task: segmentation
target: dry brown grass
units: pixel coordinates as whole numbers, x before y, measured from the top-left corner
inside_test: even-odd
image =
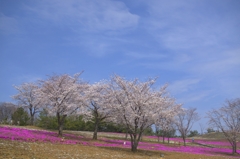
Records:
[[[4,140],[0,139],[0,158],[5,159],[11,158],[24,159],[53,159],[57,158],[66,159],[133,159],[161,159],[160,155],[164,153],[164,159],[224,159],[231,158],[231,156],[227,157],[215,156],[207,156],[194,154],[182,153],[173,152],[153,151],[149,151],[141,150],[133,154],[129,149],[119,148],[109,148],[89,146],[77,145],[51,144],[53,143],[35,143],[23,142]]]

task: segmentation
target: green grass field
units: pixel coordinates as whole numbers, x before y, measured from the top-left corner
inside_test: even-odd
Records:
[[[231,156],[227,157],[215,156],[206,156],[194,154],[182,153],[173,152],[155,151],[139,150],[138,152],[134,153],[131,152],[130,149],[120,148],[108,148],[91,146],[73,145],[56,144],[46,143],[40,143],[22,142],[6,140],[0,140],[0,158],[5,159],[13,158],[22,159],[54,159],[58,158],[65,159],[129,159],[133,158],[138,159],[161,159],[160,155],[164,153],[164,159],[224,159],[231,158]]]
[[[196,136],[193,138],[200,139],[204,139],[219,140],[225,140],[226,139],[223,133],[219,132],[213,132],[209,133],[201,135]],[[240,138],[240,134],[239,133],[238,138]]]
[[[92,132],[67,131],[64,131],[64,133],[70,133],[79,135],[84,136],[84,139],[88,140],[89,145],[75,144],[66,144],[46,142],[41,142],[37,141],[33,142],[27,142],[15,140],[8,140],[0,139],[0,158],[5,159],[11,158],[24,159],[53,159],[57,158],[64,159],[133,159],[131,158],[140,159],[161,159],[159,158],[166,159],[229,159],[234,157],[236,158],[240,158],[240,156],[232,156],[229,154],[225,154],[221,157],[219,154],[213,155],[208,155],[187,153],[164,151],[155,151],[145,150],[139,149],[138,152],[134,153],[128,148],[124,148],[124,146],[120,147],[98,147],[94,144],[102,141],[91,141]],[[99,133],[99,138],[124,138],[125,136],[124,134],[104,133]],[[33,129],[41,129],[36,127],[28,127],[30,126],[24,128]],[[143,138],[144,141],[148,139]],[[165,157],[161,157],[162,154]]]

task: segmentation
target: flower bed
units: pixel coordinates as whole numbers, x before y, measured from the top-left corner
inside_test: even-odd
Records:
[[[56,132],[47,131],[43,130],[32,130],[20,128],[10,127],[0,127],[0,138],[6,140],[14,140],[28,142],[47,142],[61,144],[78,144],[94,146],[107,147],[119,147],[128,148],[132,147],[130,141],[103,138],[98,141],[94,142],[88,141],[81,136],[76,135],[72,134],[64,134],[62,139],[58,137]],[[139,149],[150,150],[163,151],[182,152],[198,154],[210,155],[227,154],[231,154],[232,151],[231,148],[214,148],[194,146],[181,146],[177,144],[171,144],[171,146],[165,145],[165,144],[145,142],[139,142],[139,146],[138,147]],[[211,141],[199,140],[195,140],[195,142],[201,142],[207,144],[228,144],[224,142]],[[171,141],[180,141],[180,138],[171,138]],[[240,151],[238,148],[238,153],[240,153]]]

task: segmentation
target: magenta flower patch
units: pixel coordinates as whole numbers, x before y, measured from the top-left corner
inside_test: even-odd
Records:
[[[56,132],[47,131],[43,130],[32,130],[20,128],[6,127],[0,127],[0,138],[6,140],[16,140],[20,142],[22,141],[27,142],[45,142],[65,144],[78,144],[95,146],[104,147],[116,147],[131,148],[131,142],[124,140],[104,139],[100,139],[101,143],[97,142],[91,143],[87,141],[84,141],[82,136],[71,134],[64,134],[62,138],[58,137]],[[182,152],[191,153],[197,154],[212,155],[231,154],[232,150],[230,144],[224,141],[217,141],[199,140],[195,140],[195,142],[207,145],[213,145],[217,146],[212,148],[211,147],[197,146],[180,146],[177,144],[172,144],[168,145],[159,143],[139,142],[138,149],[150,150],[163,151]],[[170,141],[182,142],[181,138],[171,138]],[[158,137],[152,136],[147,137],[150,138],[156,138]],[[240,149],[237,149],[238,153],[240,153]],[[224,146],[226,147],[219,147],[219,145]],[[191,142],[190,140],[186,142]],[[123,134],[118,134],[121,135]]]

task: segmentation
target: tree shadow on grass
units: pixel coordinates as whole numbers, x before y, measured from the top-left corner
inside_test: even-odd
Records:
[[[194,143],[194,144],[199,145],[204,147],[215,148],[216,148],[216,147],[208,145],[195,142]]]
[[[233,154],[235,155],[231,154],[233,153],[227,152],[216,151],[208,150],[203,151],[205,152],[212,155],[218,155],[232,157],[239,157],[240,159],[240,154],[239,153],[237,154]]]
[[[132,152],[130,148],[114,147],[98,147],[101,149],[105,149],[113,151],[126,153],[129,154],[137,154],[143,156],[148,156],[146,157],[153,156],[159,156],[163,154],[165,156],[166,156],[165,153],[164,153],[160,151],[154,151],[144,150],[138,149],[137,152]]]

